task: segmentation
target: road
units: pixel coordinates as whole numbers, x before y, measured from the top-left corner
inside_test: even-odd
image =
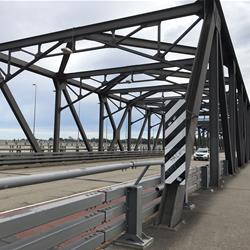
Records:
[[[0,191],[0,213],[5,211],[27,206],[68,196],[87,191],[118,184],[124,182],[135,179],[138,177],[142,170],[142,167],[137,169],[122,171],[118,171],[93,175],[52,182],[33,185],[1,190]],[[30,174],[54,171],[88,167],[93,166],[101,166],[100,162],[96,163],[85,163],[70,165],[65,165],[63,164],[55,166],[40,167],[20,169],[6,170],[0,171],[0,178],[11,176],[30,175]],[[160,166],[153,166],[147,171],[146,176],[153,175],[160,175]],[[208,164],[208,162],[192,161],[191,165],[193,167],[201,165]],[[115,163],[128,162],[132,160],[136,161],[134,158],[129,160],[107,162],[103,162],[102,165]],[[159,158],[151,158],[154,159],[161,159]],[[137,160],[141,161],[142,159]]]

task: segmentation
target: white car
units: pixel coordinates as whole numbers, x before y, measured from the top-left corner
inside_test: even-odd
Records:
[[[194,153],[193,158],[195,160],[209,160],[210,155],[209,153],[209,149],[207,148],[198,148],[198,150]]]

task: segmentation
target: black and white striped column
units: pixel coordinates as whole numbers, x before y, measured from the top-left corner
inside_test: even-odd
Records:
[[[166,111],[165,118],[165,179],[167,184],[171,184],[175,181],[178,181],[181,185],[185,185],[185,171],[186,165],[185,161],[186,151],[186,103],[184,99],[178,99],[165,102]]]

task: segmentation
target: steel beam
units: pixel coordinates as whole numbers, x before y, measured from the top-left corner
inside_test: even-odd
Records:
[[[36,139],[32,133],[31,129],[30,128],[19,107],[15,99],[6,83],[0,85],[2,87],[0,87],[3,94],[5,98],[13,112],[16,118],[24,133],[29,141],[31,145],[31,146],[35,152],[41,152],[41,149],[36,140]],[[0,84],[2,80],[1,78],[1,74],[0,77]]]
[[[197,120],[199,113],[201,104],[202,96],[206,79],[208,62],[209,62],[210,55],[212,44],[215,27],[215,22],[213,12],[213,3],[206,9],[206,11],[203,24],[200,36],[197,50],[195,59],[189,84],[186,96],[187,110],[187,121],[186,128],[187,134],[186,145],[188,145],[186,151],[186,180],[188,180],[188,174],[191,160],[192,152],[193,154],[194,137],[197,124]]]
[[[149,113],[148,111],[145,115],[145,116],[140,132],[135,146],[134,150],[137,151],[140,143],[141,143],[142,136],[144,131],[145,127],[146,126],[149,115]]]
[[[131,134],[132,126],[132,107],[129,107],[128,109],[128,113],[127,124],[128,122],[127,126],[128,128],[127,135],[127,151],[131,151],[131,136],[132,132]]]
[[[145,87],[138,87],[119,89],[115,89],[110,91],[110,93],[115,94],[117,93],[122,94],[126,94],[136,92],[140,92],[151,91],[158,92],[175,91],[185,91],[187,90],[188,84],[177,84],[173,85],[168,84],[164,85],[160,85]],[[159,99],[160,101],[160,96]]]
[[[149,111],[148,118],[148,122],[147,129],[148,129],[147,133],[148,131],[147,136],[147,149],[150,150],[151,150],[151,114],[152,116],[151,111]]]
[[[173,67],[173,65],[181,65],[184,69],[186,63],[190,64],[194,60],[192,59],[184,59],[180,60],[175,60],[167,62],[161,63],[153,63],[137,65],[126,66],[122,67],[112,68],[101,69],[88,71],[82,71],[64,74],[63,77],[64,80],[69,79],[82,77],[83,78],[88,78],[96,76],[106,75],[113,74],[120,74],[124,73],[135,74],[143,73],[148,70],[155,70]],[[185,72],[177,72],[169,70],[164,70],[164,73],[171,74],[171,76],[179,77],[190,77],[188,76],[190,75]]]
[[[111,151],[114,147],[114,145],[119,139],[120,141],[120,131],[124,122],[125,119],[127,115],[128,109],[127,107],[124,111],[124,112],[117,128],[115,131],[114,137],[110,145],[109,151],[110,149]]]
[[[100,94],[99,97],[99,138],[98,147],[98,151],[103,151],[104,149],[103,140],[104,124],[104,103],[103,98]]]
[[[154,139],[153,150],[155,150],[157,145],[157,143],[159,139],[160,133],[161,133],[164,122],[162,119],[159,125],[159,127],[157,131],[156,137]]]
[[[219,51],[218,32],[219,31],[215,30],[211,52],[209,66],[210,72],[209,70],[210,75],[209,84],[210,85],[209,92],[209,98],[210,96],[209,105],[209,121],[210,143],[210,185],[217,187],[219,186],[219,180],[220,176],[219,169],[219,60]]]
[[[105,84],[107,86],[99,91],[98,92],[103,95],[107,94],[109,91],[123,80],[130,74],[128,73],[122,73]]]
[[[92,151],[93,150],[92,147],[89,142],[83,127],[76,110],[75,109],[74,105],[70,105],[69,107],[76,124],[81,135],[86,147],[88,151]],[[71,97],[70,96],[66,88],[64,90],[63,88],[63,93],[66,100],[68,104],[72,103]]]
[[[107,31],[119,29],[126,28],[143,24],[148,25],[154,24],[161,21],[166,20],[192,15],[198,15],[202,11],[203,7],[202,2],[197,2],[185,5],[166,9],[148,13],[133,16],[95,24],[75,28],[37,36],[32,37],[3,43],[0,44],[0,51],[3,51],[13,49],[19,49],[25,47],[39,44],[52,42],[60,40],[65,42],[73,40],[72,38],[76,41],[83,38],[88,35],[96,33],[101,33]]]
[[[232,148],[231,141],[230,126],[228,118],[228,107],[226,95],[225,82],[224,75],[223,62],[222,45],[220,39],[219,40],[219,52],[220,50],[219,57],[219,94],[220,108],[222,124],[223,137],[225,150],[226,160],[228,160],[228,170],[230,174],[234,174],[235,172],[235,166],[233,163]]]
[[[53,152],[59,152],[60,136],[60,131],[61,113],[61,101],[62,89],[65,88],[65,84],[61,84],[58,80],[54,80],[55,90],[55,101],[54,120],[54,127],[53,146]]]
[[[113,118],[111,110],[107,101],[107,99],[104,103],[109,119],[113,130],[113,139],[115,138],[116,134],[116,130],[117,130],[115,122]],[[119,138],[118,137],[117,142],[119,147],[121,151],[124,151],[124,148]]]
[[[237,110],[236,103],[236,67],[234,62],[233,60],[228,69],[229,71],[229,112],[230,120],[229,118],[230,124],[230,130],[232,146],[232,161],[233,167],[235,170],[237,166],[236,161],[236,117],[236,108]]]
[[[117,43],[119,40],[119,44],[127,46],[146,49],[157,50],[159,49],[163,51],[166,51],[174,45],[170,43],[161,42],[159,43],[155,41],[146,39],[136,38],[132,37],[128,37],[124,40],[124,36],[117,35],[113,36],[109,34],[103,33],[101,34],[93,34],[86,36],[86,39],[97,41],[101,43],[107,44],[112,42]],[[196,49],[197,48],[183,45],[179,45],[177,44],[170,50],[175,53],[176,53],[192,55],[195,55]]]

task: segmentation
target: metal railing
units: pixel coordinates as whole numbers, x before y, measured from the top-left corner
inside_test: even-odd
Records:
[[[55,163],[65,161],[63,162],[90,161],[107,160],[124,159],[133,157],[138,158],[142,158],[162,156],[164,151],[151,150],[153,151],[109,151],[103,152],[105,151],[99,152],[68,152],[48,153],[42,152],[44,153],[30,153],[14,154],[16,153],[10,154],[0,154],[0,165],[11,165],[43,163]]]
[[[164,182],[163,174],[164,166],[162,161],[141,162],[136,162],[136,167],[145,167],[145,169],[137,179],[130,182],[112,186],[112,187],[86,192],[82,194],[74,195],[69,198],[61,198],[56,201],[4,213],[0,214],[0,250],[15,249],[24,250],[66,249],[78,249],[91,250],[109,243],[125,232],[129,234],[135,241],[139,237],[143,237],[142,228],[143,223],[156,216],[159,209],[159,205],[161,200],[162,190],[161,186]],[[189,193],[193,192],[203,187],[207,188],[208,172],[208,166],[202,166],[190,170],[187,188]],[[147,177],[143,177],[149,166],[156,166],[161,164],[161,175]],[[112,171],[129,167],[135,167],[134,163],[131,162],[126,165],[110,165],[102,168],[103,170]],[[131,220],[131,213],[133,213],[133,220]],[[98,169],[92,170],[99,173]]]

